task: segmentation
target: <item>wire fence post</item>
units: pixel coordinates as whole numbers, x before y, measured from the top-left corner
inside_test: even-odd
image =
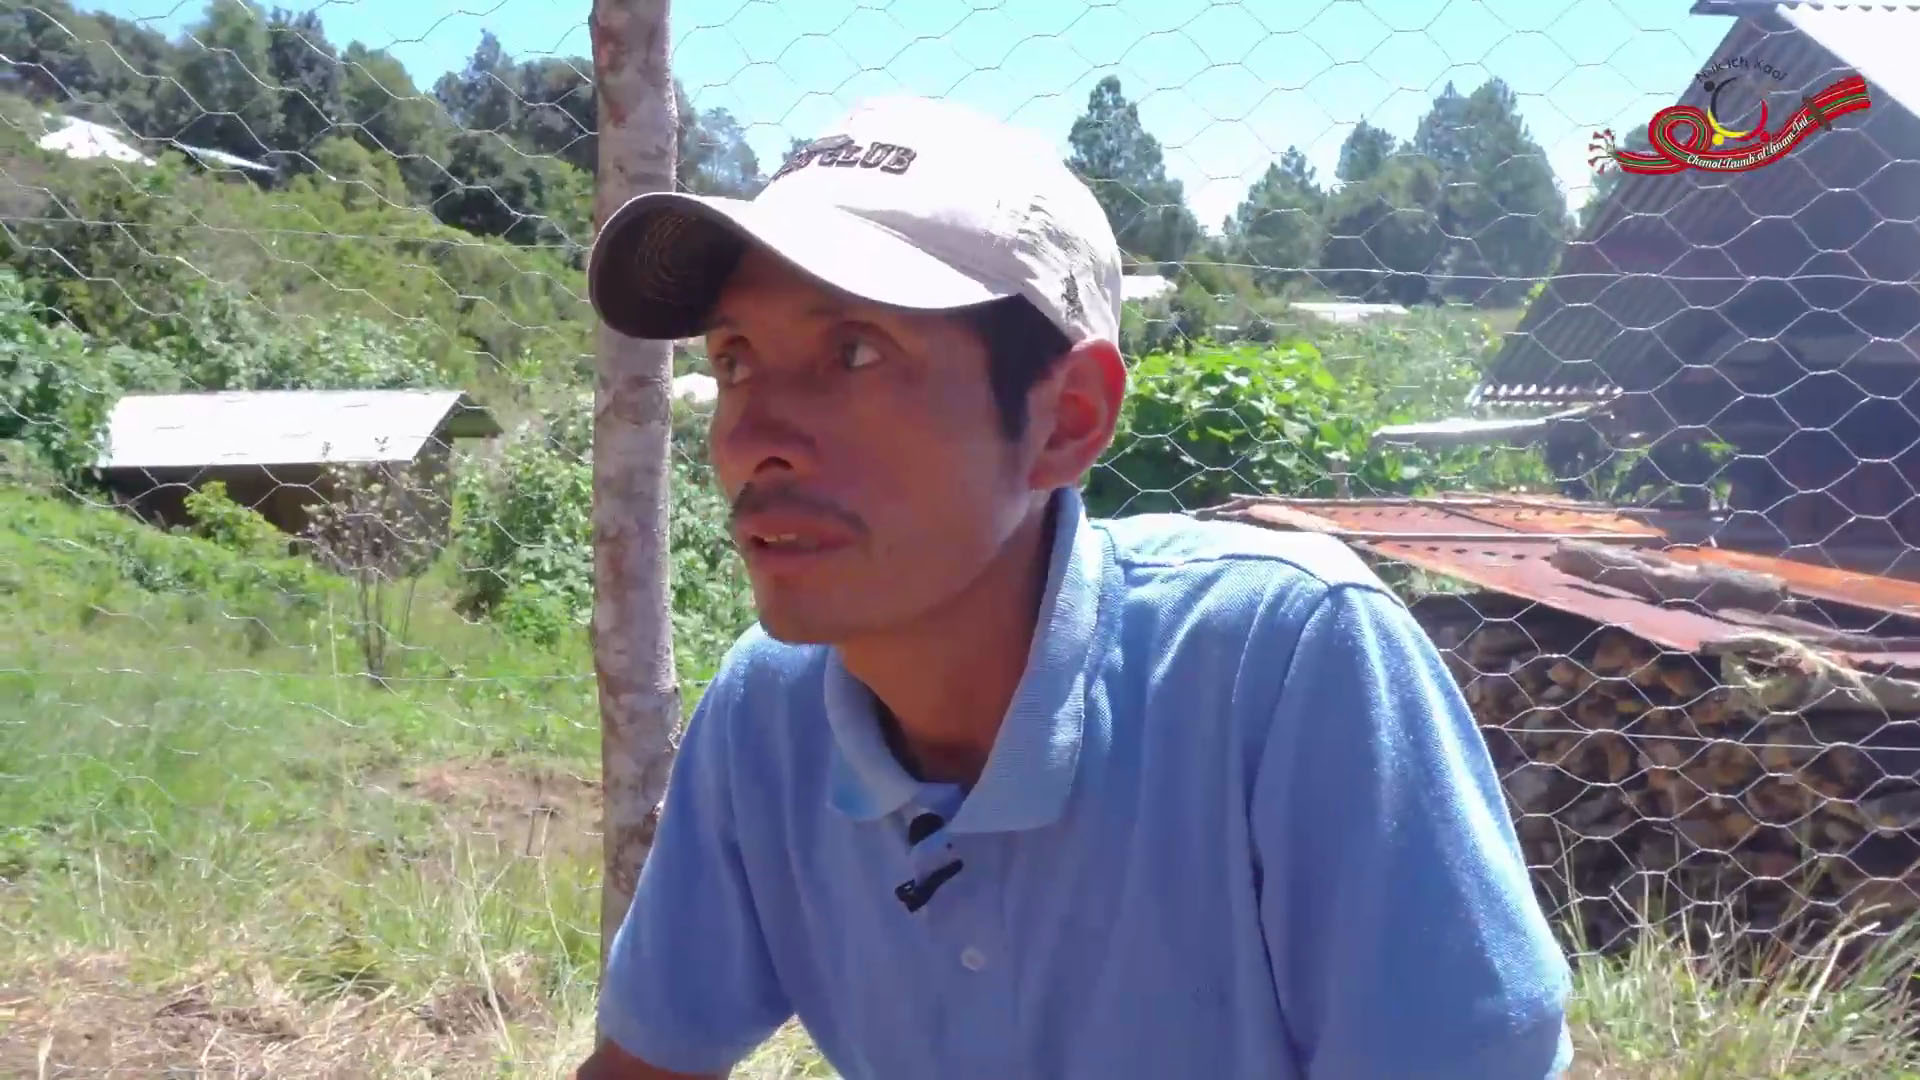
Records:
[[[601,961],[628,907],[650,844],[670,767],[680,707],[669,612],[668,510],[671,343],[629,339],[601,324],[596,337],[597,366],[592,470],[595,580],[593,648],[602,723],[604,877],[601,910]],[[591,23],[598,119],[596,225],[635,194],[672,188],[675,160],[667,0],[593,0]]]

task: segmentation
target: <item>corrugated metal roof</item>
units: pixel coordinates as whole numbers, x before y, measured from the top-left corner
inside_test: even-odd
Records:
[[[1912,263],[1920,238],[1920,66],[1899,52],[1920,41],[1920,5],[1813,8],[1743,4],[1712,8],[1740,13],[1713,56],[1757,57],[1789,73],[1774,95],[1809,94],[1855,71],[1867,79],[1873,106],[1841,119],[1783,160],[1751,172],[1718,175],[1695,170],[1667,176],[1625,174],[1588,228],[1565,249],[1558,269],[1491,366],[1474,400],[1523,399],[1516,385],[1613,386],[1632,392],[1652,391],[1686,367],[1777,363],[1788,356],[1771,339],[1791,340],[1794,360],[1803,369],[1876,359],[1911,363],[1916,344],[1874,339],[1902,337],[1920,322],[1920,293],[1912,288]],[[1704,107],[1708,95],[1696,78],[1678,101]]]
[[[1297,301],[1290,304],[1290,309],[1340,324],[1352,324],[1375,318],[1404,316],[1408,314],[1408,309],[1402,305],[1390,303],[1372,303],[1341,301],[1329,302]]]
[[[490,414],[459,390],[382,390],[374,391],[240,391],[176,394],[133,394],[119,399],[108,421],[108,445],[100,461],[102,469],[186,469],[316,464],[364,464],[411,461],[436,437],[490,436],[501,430]]]
[[[1533,445],[1545,439],[1556,426],[1574,422],[1590,422],[1597,418],[1602,402],[1593,402],[1539,417],[1478,419],[1458,418],[1426,422],[1383,426],[1372,433],[1369,441],[1375,446],[1429,447],[1451,447],[1495,443],[1507,447]]]
[[[272,166],[224,151],[212,148],[189,145],[176,140],[169,140],[167,144],[200,161],[203,165],[228,167],[263,174],[272,174],[277,172]]]
[[[1796,596],[1869,612],[1911,619],[1920,616],[1920,584],[1749,553],[1675,544],[1655,523],[1618,514],[1610,508],[1555,499],[1471,496],[1431,499],[1294,500],[1260,497],[1241,498],[1202,514],[1286,529],[1325,532],[1380,556],[1620,628],[1664,647],[1692,652],[1753,633],[1755,624],[1730,621],[1706,612],[1658,605],[1632,593],[1563,571],[1548,561],[1561,540],[1580,539],[1650,548],[1680,562],[1717,565],[1776,577]],[[1911,652],[1911,638],[1895,636],[1881,649],[1834,650],[1836,654],[1862,666],[1920,668],[1920,654]]]
[[[1822,5],[1783,4],[1776,7],[1780,16],[1814,38],[1847,65],[1872,80],[1872,90],[1901,104],[1907,111],[1920,113],[1920,65],[1915,65],[1913,51],[1920,41],[1920,4]]]
[[[36,142],[40,149],[83,160],[102,158],[147,166],[155,165],[155,161],[130,144],[124,134],[104,125],[78,118],[45,112],[44,117],[54,122],[55,127]]]
[[[45,112],[44,116],[56,125],[36,143],[41,149],[79,159],[108,158],[126,163],[153,166],[157,162],[136,147],[136,140],[125,132],[86,119]],[[191,145],[175,140],[164,140],[164,144],[191,156],[205,165],[223,166],[264,174],[272,174],[277,171],[269,165],[216,149]]]
[[[1122,291],[1123,301],[1145,301],[1169,294],[1175,290],[1175,283],[1170,279],[1160,274],[1127,274],[1122,276]]]

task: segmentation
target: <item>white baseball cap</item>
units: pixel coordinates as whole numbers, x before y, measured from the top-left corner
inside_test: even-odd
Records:
[[[703,334],[715,298],[748,245],[759,245],[829,286],[882,305],[919,310],[951,310],[1014,296],[1025,297],[1073,342],[1100,338],[1118,344],[1122,291],[1119,247],[1101,206],[1044,138],[966,107],[925,98],[887,97],[860,102],[828,133],[790,156],[753,200],[668,192],[645,193],[621,206],[603,226],[589,258],[589,298],[601,318],[622,335],[672,340]]]

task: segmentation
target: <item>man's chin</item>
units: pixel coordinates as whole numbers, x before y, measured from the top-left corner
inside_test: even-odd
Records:
[[[830,645],[842,640],[847,636],[843,628],[837,628],[816,618],[789,613],[776,614],[763,612],[759,617],[760,628],[770,638],[788,645]]]
[[[775,598],[756,597],[756,610],[760,627],[766,635],[785,644],[798,645],[833,644],[845,639],[854,628],[849,626],[840,613],[830,610],[829,605],[796,597],[782,596]]]

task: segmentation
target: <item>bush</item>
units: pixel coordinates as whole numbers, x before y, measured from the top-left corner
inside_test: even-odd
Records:
[[[99,343],[59,320],[53,311],[28,297],[28,285],[13,272],[0,268],[0,440],[16,440],[31,447],[38,458],[64,482],[72,483],[96,465],[102,446],[105,424],[114,401],[124,389],[157,378],[165,369],[165,360],[135,349]]]
[[[511,632],[545,642],[587,626],[593,595],[591,396],[583,394],[551,410],[512,439],[497,464],[463,473],[457,495],[457,543],[463,609],[473,615],[488,615]],[[671,602],[677,646],[689,671],[705,671],[753,620],[752,598],[726,529],[727,507],[704,464],[704,422],[676,403],[670,482],[669,557],[671,561]]]
[[[461,608],[471,615],[513,616],[503,620],[508,627],[541,639],[559,635],[563,624],[584,628],[591,610],[593,572],[591,501],[591,398],[584,394],[521,429],[509,440],[498,461],[463,470],[457,482],[455,545],[460,562]]]
[[[1466,449],[1442,453],[1374,448],[1370,436],[1381,426],[1448,415],[1457,410],[1478,373],[1473,326],[1415,323],[1410,326],[1331,331],[1320,336],[1323,346],[1299,339],[1269,346],[1200,344],[1183,353],[1156,353],[1134,363],[1130,393],[1113,444],[1089,477],[1085,496],[1094,514],[1195,510],[1243,493],[1306,497],[1407,495],[1478,486],[1543,486],[1547,478],[1543,463],[1531,452]]]
[[[185,497],[184,507],[194,524],[193,533],[240,555],[287,555],[289,538],[257,511],[237,503],[229,495],[224,481],[208,481]]]
[[[474,373],[435,366],[418,334],[362,317],[349,316],[323,321],[284,321],[228,289],[199,290],[183,300],[179,311],[149,336],[150,347],[166,362],[162,373],[131,389],[158,392],[210,390],[395,389],[465,382]]]

